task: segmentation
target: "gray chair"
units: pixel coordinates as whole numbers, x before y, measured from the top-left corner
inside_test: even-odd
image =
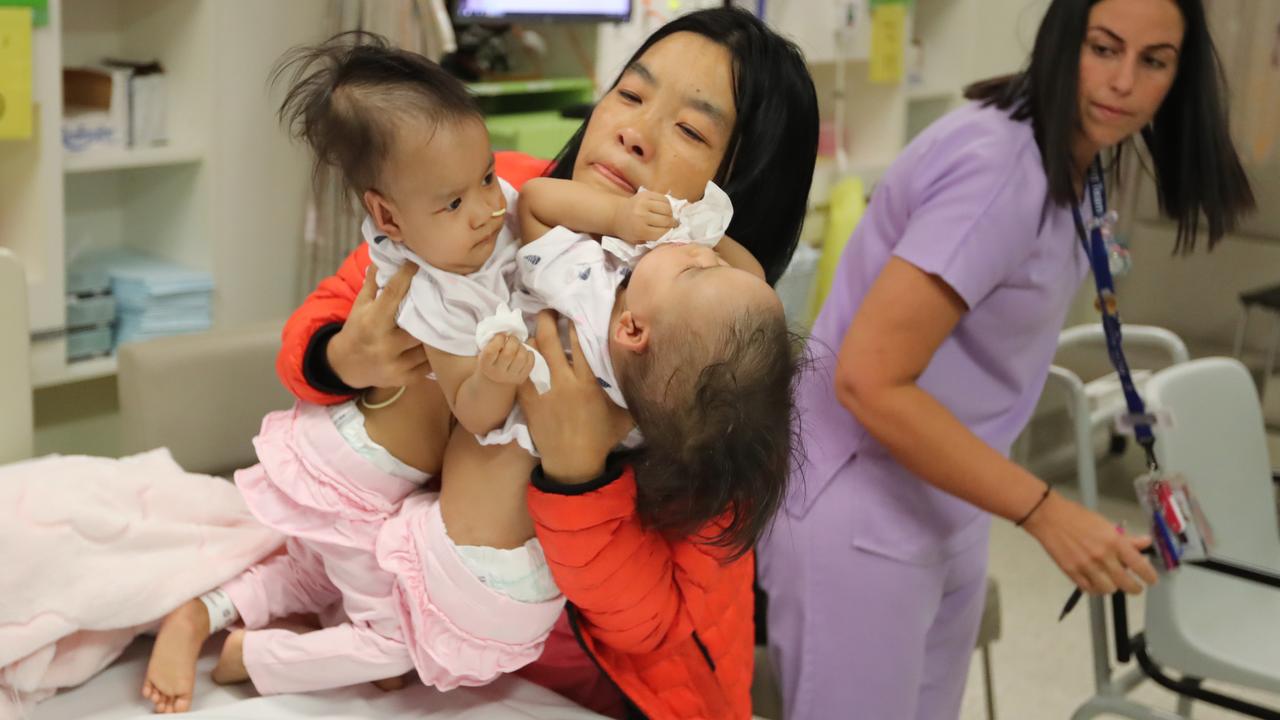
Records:
[[[123,452],[129,454],[163,446],[169,448],[176,461],[187,471],[224,475],[257,462],[251,442],[267,412],[289,407],[293,401],[275,373],[275,358],[280,346],[281,322],[268,322],[242,328],[176,336],[122,345],[118,350],[118,382]]]
[[[1140,668],[1116,679],[1110,674],[1104,625],[1100,610],[1091,607],[1099,689],[1073,715],[1074,720],[1086,720],[1105,713],[1143,720],[1176,720],[1189,717],[1193,700],[1219,705],[1253,718],[1280,718],[1280,709],[1247,700],[1228,690],[1216,691],[1201,687],[1204,680],[1280,694],[1280,561],[1280,530],[1273,509],[1275,499],[1262,415],[1254,382],[1245,366],[1232,359],[1208,358],[1177,365],[1155,374],[1148,385],[1148,401],[1153,408],[1168,412],[1174,421],[1157,428],[1156,456],[1165,470],[1183,475],[1203,508],[1217,542],[1211,554],[1218,563],[1211,566],[1182,565],[1146,592],[1145,630],[1130,637],[1122,595],[1113,603],[1112,624],[1116,631],[1116,655],[1123,664],[1132,654]],[[1179,694],[1177,714],[1143,705],[1125,696],[1130,688],[1148,678]],[[1223,563],[1250,571],[1244,575],[1222,567]],[[1081,488],[1096,497],[1096,488]]]

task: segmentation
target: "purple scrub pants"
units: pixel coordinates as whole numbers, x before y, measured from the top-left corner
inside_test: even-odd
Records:
[[[848,503],[857,501],[855,483],[839,477],[826,488],[805,517],[799,520],[783,511],[758,548],[760,582],[768,597],[769,653],[782,688],[786,720],[835,720],[843,718],[874,720],[948,720],[959,716],[964,688],[985,601],[988,537],[985,531],[976,542],[936,562],[924,564],[903,561],[855,547],[850,539]]]

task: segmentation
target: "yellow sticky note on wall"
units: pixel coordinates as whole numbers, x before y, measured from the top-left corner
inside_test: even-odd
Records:
[[[32,137],[33,114],[32,103],[32,35],[33,19],[31,7],[14,8],[0,7],[0,140],[15,139],[28,139]]]
[[[871,45],[869,61],[869,78],[871,82],[882,84],[896,84],[902,80],[904,68],[904,50],[908,7],[905,1],[875,4],[871,10]]]

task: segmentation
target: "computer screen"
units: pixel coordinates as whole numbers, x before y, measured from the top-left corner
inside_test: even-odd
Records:
[[[454,15],[456,22],[474,22],[539,19],[544,20],[572,20],[625,21],[630,19],[632,0],[456,0]]]

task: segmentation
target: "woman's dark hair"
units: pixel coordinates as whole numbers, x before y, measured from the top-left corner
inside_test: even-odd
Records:
[[[397,122],[414,121],[434,128],[443,123],[469,118],[483,121],[480,109],[462,83],[422,55],[391,46],[384,37],[364,31],[341,32],[320,45],[298,47],[286,52],[271,73],[272,85],[287,77],[288,88],[278,113],[281,122],[312,149],[315,158],[314,175],[317,179],[326,165],[339,169],[348,188],[357,196],[375,186],[394,143]]]
[[[1207,222],[1211,249],[1224,234],[1234,228],[1240,216],[1255,207],[1253,195],[1230,136],[1226,82],[1200,0],[1170,0],[1176,2],[1184,19],[1185,33],[1174,83],[1150,125],[1141,132],[1152,161],[1158,200],[1162,213],[1179,223],[1175,251],[1193,250],[1203,214]],[[1031,120],[1048,178],[1050,196],[1061,206],[1079,202],[1079,191],[1074,180],[1072,149],[1079,122],[1078,93],[1080,58],[1091,8],[1099,0],[1053,0],[1040,26],[1028,68],[1019,74],[983,81],[966,88],[965,97],[1009,111],[1014,120]]]
[[[803,223],[817,154],[819,122],[816,92],[801,51],[750,13],[739,8],[716,8],[689,13],[668,23],[649,36],[627,63],[628,68],[656,43],[678,32],[693,32],[726,47],[735,59],[732,70],[736,121],[724,157],[714,179],[733,200],[734,215],[727,234],[747,248],[762,265],[771,286],[782,276],[796,248]],[[590,116],[559,154],[549,173],[553,178],[570,179]]]
[[[636,475],[638,517],[649,528],[727,549],[730,560],[750,550],[776,513],[785,494],[796,443],[797,414],[792,392],[801,367],[801,341],[789,331],[781,309],[750,308],[714,332],[694,333],[683,327],[663,331],[662,350],[636,356],[630,367],[618,369],[621,389],[645,444],[628,458]]]

